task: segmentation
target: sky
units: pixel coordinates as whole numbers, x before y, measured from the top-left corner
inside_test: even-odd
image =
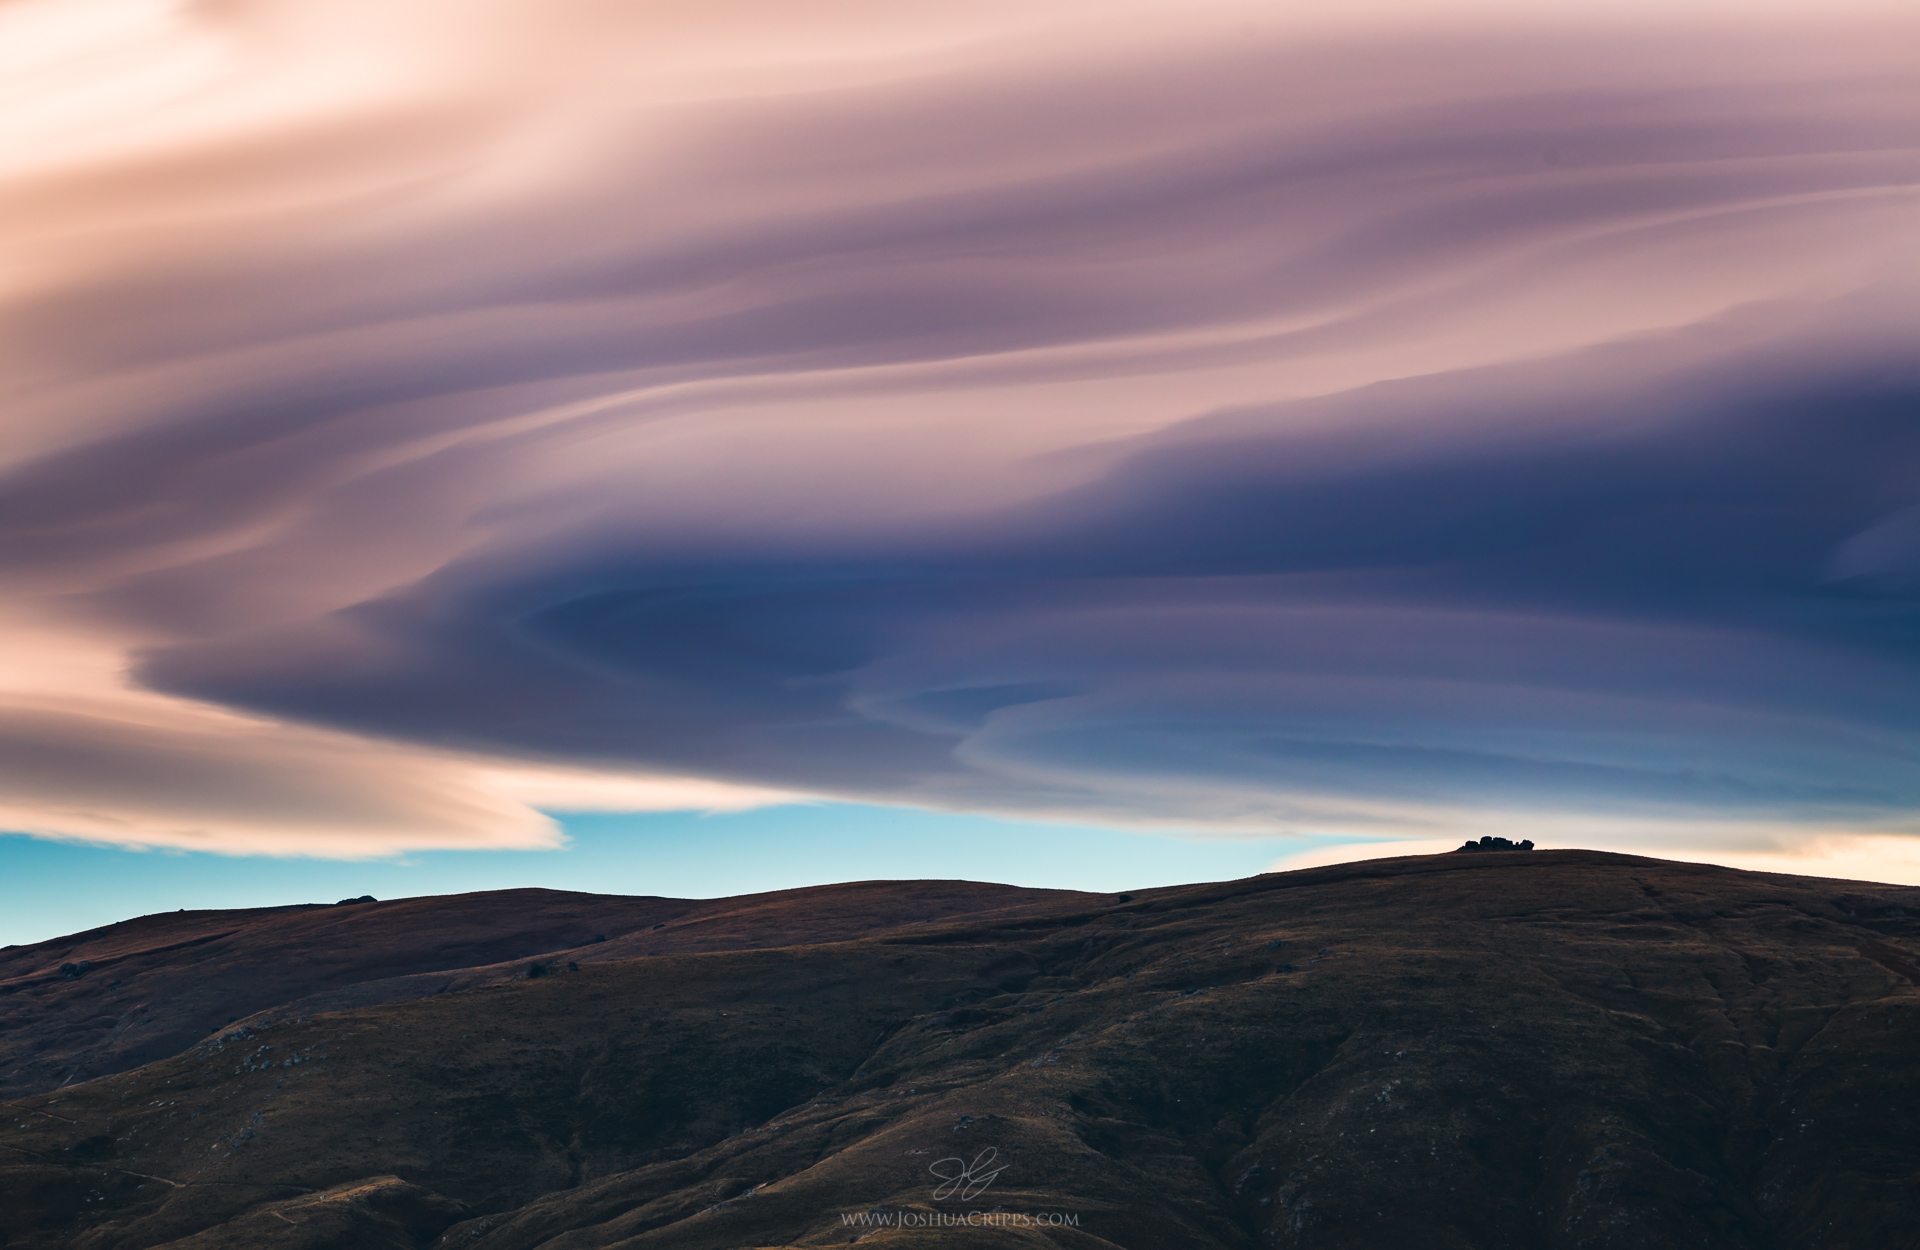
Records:
[[[1243,878],[1266,870],[1280,854],[1318,863],[1342,858],[1339,839],[1222,837],[1003,820],[910,808],[851,804],[775,805],[736,813],[593,814],[567,818],[564,847],[513,852],[431,851],[357,861],[120,848],[0,835],[0,859],[9,869],[0,891],[0,944],[25,944],[159,910],[276,906],[372,896],[384,899],[534,886],[591,893],[706,898],[848,881],[917,878],[987,880],[1028,887],[1077,889],[1111,895],[1143,886]],[[83,894],[70,888],[80,876],[88,882]]]
[[[949,840],[1109,848],[965,874],[1057,886],[1135,871],[1138,885],[1449,846],[1484,833],[1785,871],[1920,883],[1920,11],[1904,3],[1000,1],[534,0],[3,0],[0,37],[0,875],[79,914],[190,895],[232,904],[360,874],[412,892],[639,876],[716,894],[854,875],[953,875]]]

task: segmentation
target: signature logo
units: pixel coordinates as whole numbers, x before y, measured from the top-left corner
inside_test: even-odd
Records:
[[[933,1193],[934,1201],[942,1201],[956,1197],[964,1201],[969,1200],[989,1187],[1007,1165],[994,1166],[998,1156],[997,1148],[989,1147],[978,1154],[970,1163],[959,1157],[950,1157],[936,1161],[929,1165],[929,1170],[944,1182]]]

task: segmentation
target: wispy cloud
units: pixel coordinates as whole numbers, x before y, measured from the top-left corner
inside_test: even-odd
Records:
[[[552,839],[535,806],[735,806],[800,794],[1106,820],[1437,838],[1514,821],[1598,820],[1622,839],[1899,833],[1916,807],[1917,287],[1911,241],[1920,153],[1912,13],[1873,4],[1821,14],[1666,4],[1549,21],[1528,10],[1207,5],[702,6],[16,3],[1,11],[26,112],[2,111],[0,243],[9,437],[0,449],[1,761],[11,827],[58,836],[322,853]]]

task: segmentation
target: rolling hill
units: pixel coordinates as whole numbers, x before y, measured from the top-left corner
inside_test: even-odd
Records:
[[[521,892],[289,912],[155,918],[39,947],[37,959],[139,947],[165,983],[199,995],[235,965],[158,950],[219,932],[275,934],[289,962],[321,915],[368,927],[356,957],[353,985],[290,977],[243,1017],[139,1065],[14,1098],[0,1127],[0,1245],[94,1250],[369,1247],[523,1248],[832,1246],[1117,1247],[1899,1247],[1920,1245],[1912,1219],[1920,1153],[1920,889],[1750,873],[1578,850],[1390,859],[1114,897],[931,882],[876,883],[699,903]],[[486,959],[417,981],[435,923]],[[396,1000],[334,1009],[322,996],[397,979]],[[493,906],[514,956],[480,942]]]

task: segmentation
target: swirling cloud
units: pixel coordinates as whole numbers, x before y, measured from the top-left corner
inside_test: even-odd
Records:
[[[747,803],[796,794],[1167,825],[1437,836],[1530,820],[1733,842],[1906,830],[1915,804],[1916,322],[1911,226],[1920,161],[1911,15],[1865,6],[1814,22],[1703,7],[1576,21],[1374,7],[1276,17],[1263,6],[823,7],[532,6],[481,6],[97,5],[94,34],[38,35],[62,83],[112,64],[134,35],[173,76],[59,104],[9,176],[13,426],[0,501],[0,566],[31,662],[0,676],[0,720],[59,787],[16,786],[16,828],[81,836],[291,850],[537,843],[552,833],[527,803]],[[110,813],[82,819],[71,795],[110,774]]]

